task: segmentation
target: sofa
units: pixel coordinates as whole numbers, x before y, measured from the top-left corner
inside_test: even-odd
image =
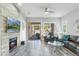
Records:
[[[64,47],[65,47],[74,53],[78,55],[79,55],[79,41],[78,40],[79,36],[69,35],[63,35],[65,36],[61,39],[63,39]]]

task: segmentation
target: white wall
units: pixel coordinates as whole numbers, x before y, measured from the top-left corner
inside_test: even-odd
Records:
[[[27,33],[26,28],[26,21],[22,19],[21,22],[20,33],[20,41],[26,41],[27,40],[26,37],[26,31]]]
[[[62,17],[62,31],[63,29],[63,25],[66,24],[67,28],[66,27],[67,31],[66,34],[75,35],[79,35],[79,32],[76,32],[75,21],[78,20],[79,20],[79,8],[76,9],[66,15]]]

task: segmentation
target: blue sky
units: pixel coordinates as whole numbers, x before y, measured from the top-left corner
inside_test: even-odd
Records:
[[[11,25],[16,24],[20,25],[20,21],[17,20],[13,18],[9,18],[7,21],[7,24]]]

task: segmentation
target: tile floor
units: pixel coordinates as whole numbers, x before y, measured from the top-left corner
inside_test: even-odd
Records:
[[[28,40],[26,44],[25,45],[20,47],[16,49],[8,55],[13,56],[76,56],[76,54],[75,54],[69,50],[64,47],[58,48],[52,46],[52,45],[47,44],[46,45],[44,41],[36,40]]]

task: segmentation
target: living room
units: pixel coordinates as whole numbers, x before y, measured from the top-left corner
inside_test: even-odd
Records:
[[[26,48],[24,48],[24,47],[27,47],[28,44],[30,46],[28,43],[29,42],[31,45],[34,45],[35,44],[35,46],[31,46],[32,49],[34,48],[34,51],[32,51],[34,56],[34,51],[37,51],[35,52],[36,54],[35,55],[38,55],[39,56],[39,55],[47,55],[50,56],[50,55],[55,55],[54,53],[55,51],[52,50],[51,51],[53,51],[52,53],[54,54],[51,54],[51,53],[46,52],[43,50],[44,48],[47,48],[47,51],[49,48],[47,48],[46,46],[44,47],[42,46],[43,48],[40,49],[40,45],[42,44],[39,42],[44,41],[46,43],[47,47],[49,45],[49,47],[51,46],[52,47],[52,45],[55,46],[58,48],[58,51],[60,51],[62,53],[62,55],[67,55],[68,56],[68,55],[71,55],[72,56],[72,55],[79,55],[79,18],[78,15],[79,15],[79,3],[56,3],[54,4],[54,3],[45,3],[44,5],[43,3],[39,3],[39,4],[37,4],[35,3],[33,4],[33,3],[23,3],[20,5],[17,4],[17,3],[7,3],[6,5],[4,2],[3,4],[0,4],[0,6],[1,8],[0,8],[0,18],[1,20],[0,20],[0,23],[1,25],[0,25],[0,51],[1,53],[0,53],[1,56],[7,56],[7,55],[11,55],[12,54],[14,56],[14,55],[25,55],[26,56],[29,55],[29,53],[30,53],[30,55],[32,55],[31,53],[31,51],[29,47],[26,49]],[[38,24],[41,24],[39,25],[41,27],[39,31],[39,27],[37,25],[35,27],[36,29],[35,31],[36,31],[35,34],[36,32],[40,32],[40,38],[41,40],[29,40],[29,35],[33,34],[31,32],[29,33],[30,28],[29,30],[28,23],[32,23],[33,24],[33,23],[38,23]],[[23,54],[25,50],[30,50],[30,52],[28,53],[28,51],[26,52],[27,54]],[[62,51],[60,51],[60,47],[65,50],[64,51],[66,51],[66,52],[62,52]],[[23,52],[20,51],[20,50],[18,50],[20,48]],[[14,52],[12,53],[12,51],[15,51],[16,50],[17,52]],[[56,54],[57,56],[61,54]],[[67,53],[67,51],[69,52],[70,51],[70,53]],[[45,52],[46,54],[42,53]],[[25,49],[24,51],[23,48]],[[23,47],[22,49],[21,47]],[[40,52],[39,50],[41,50]],[[37,31],[38,28],[38,31]],[[66,48],[66,50],[65,49]],[[19,53],[19,52],[21,52]],[[34,25],[33,25],[34,26]],[[33,32],[33,31],[32,31]],[[30,43],[31,42],[31,43]],[[32,43],[32,44],[31,43]],[[63,48],[62,47],[63,47]],[[52,48],[53,49],[53,48]],[[42,50],[41,49],[42,49]],[[68,50],[67,50],[68,49]],[[50,51],[50,50],[49,50]],[[42,52],[43,51],[43,52]],[[22,54],[21,54],[22,53]]]

